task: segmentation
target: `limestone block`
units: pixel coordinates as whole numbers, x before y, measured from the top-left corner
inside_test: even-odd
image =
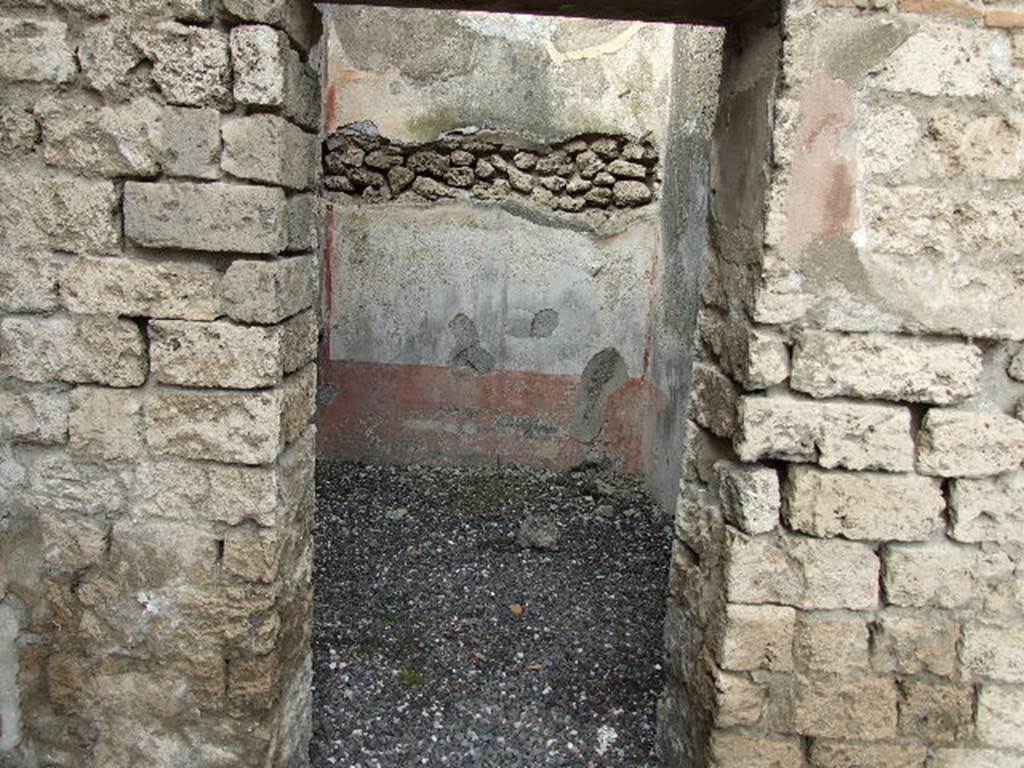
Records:
[[[74,252],[114,253],[120,250],[120,228],[117,217],[119,194],[112,182],[88,180],[61,173],[41,173],[33,168],[13,167],[0,174],[0,199],[5,202],[0,208],[0,236],[10,248],[40,248]]]
[[[922,424],[918,442],[917,470],[922,474],[946,477],[982,477],[996,475],[1019,468],[1024,460],[1024,425],[1021,421],[997,412],[978,412],[959,410],[933,409],[927,413]]]
[[[740,603],[773,603],[807,609],[831,609],[874,610],[878,603],[878,578],[880,563],[872,549],[864,544],[835,539],[821,540],[789,536],[765,536],[751,537],[735,534],[730,536],[726,580],[729,600]]]
[[[901,735],[926,743],[954,743],[971,739],[974,731],[974,687],[967,685],[956,686],[942,683],[937,684],[918,680],[902,680],[899,687],[900,696],[899,707],[899,730]]]
[[[808,330],[800,337],[794,351],[793,367],[790,382],[792,388],[819,398],[843,396],[909,402],[948,404],[959,402],[979,392],[982,367],[981,352],[975,345],[965,343],[869,334],[844,335]]]
[[[273,583],[278,574],[283,541],[281,532],[243,528],[233,528],[225,534],[224,545],[223,568],[226,573],[251,581]]]
[[[126,237],[141,245],[149,247],[221,252],[268,254],[278,253],[286,249],[288,236],[285,195],[281,189],[265,187],[220,183],[203,184],[181,183],[150,183],[128,182],[125,186],[124,216]]]
[[[0,80],[63,83],[71,81],[77,73],[73,49],[67,39],[67,25],[59,21],[24,18],[13,16],[0,17]]]
[[[205,179],[217,179],[220,174],[221,137],[220,132],[220,112],[211,108],[164,107],[161,117],[158,144],[165,173],[171,176]]]
[[[732,437],[736,428],[736,415],[737,389],[730,379],[713,366],[698,363],[694,367],[693,375],[692,404],[695,421],[720,437]]]
[[[754,682],[749,676],[717,671],[714,678],[715,710],[716,714],[715,722],[719,727],[726,728],[737,726],[754,726],[760,721],[768,691],[765,685]]]
[[[234,707],[259,711],[270,709],[279,693],[279,679],[283,664],[276,654],[266,656],[241,658],[233,661],[229,671],[227,686],[228,701]]]
[[[0,156],[12,156],[29,152],[37,141],[39,131],[35,120],[30,111],[13,105],[0,106]]]
[[[68,425],[69,403],[67,393],[56,389],[33,389],[24,391],[0,391],[0,434],[13,440],[46,445],[64,444],[68,438]]]
[[[793,529],[818,537],[840,536],[851,539],[912,541],[927,540],[945,528],[943,516],[945,501],[939,480],[911,475],[900,475],[870,472],[860,473],[825,471],[809,466],[791,466],[787,474],[786,491],[786,523]]]
[[[281,326],[282,366],[284,373],[290,373],[316,360],[317,355],[319,328],[319,318],[315,310],[307,310],[296,315],[285,322]]]
[[[71,514],[54,514],[45,512],[39,516],[43,560],[52,568],[62,571],[74,571],[90,567],[102,561],[106,554],[108,531],[109,526],[102,518],[98,519]]]
[[[130,91],[133,78],[132,73],[143,60],[144,55],[131,39],[133,26],[129,18],[115,17],[100,23],[91,25],[84,31],[78,51],[78,58],[82,68],[82,76],[85,84],[101,93],[113,95],[124,95]]]
[[[741,383],[746,390],[763,389],[785,381],[789,374],[789,353],[784,341],[771,333],[710,311],[704,310],[700,320],[701,338],[716,355],[723,370]]]
[[[899,614],[887,612],[880,617],[873,639],[873,665],[878,672],[893,672],[912,675],[924,673],[944,677],[953,676],[957,663],[958,625],[942,612],[932,611],[927,613]]]
[[[197,586],[209,583],[216,571],[218,559],[218,543],[213,533],[202,526],[188,523],[133,518],[129,517],[115,522],[111,536],[110,557],[116,567],[134,569],[137,582],[132,587],[143,587],[152,590],[183,581],[190,581]],[[150,610],[155,613],[162,611],[158,598]]]
[[[850,676],[869,671],[869,633],[867,624],[863,618],[853,616],[799,612],[796,623],[794,654],[798,668],[804,671]]]
[[[803,759],[803,751],[799,737],[773,736],[749,736],[734,732],[714,731],[711,738],[712,765],[716,768],[789,768],[800,765]]]
[[[922,768],[928,756],[928,748],[922,745],[869,744],[814,739],[811,744],[809,754],[811,768],[862,768],[866,766],[885,766],[885,768]]]
[[[778,472],[765,466],[749,465],[723,461],[716,464],[715,469],[719,484],[719,494],[726,520],[745,533],[754,535],[769,532],[778,526],[781,501]]]
[[[58,282],[61,273],[62,265],[53,255],[43,252],[25,252],[7,251],[0,254],[0,310],[8,312],[49,312],[59,307]]]
[[[207,469],[210,493],[207,505],[207,518],[235,525],[250,521],[262,526],[273,526],[276,522],[280,505],[284,503],[280,497],[287,480],[281,468],[246,467],[223,465],[209,465]],[[291,447],[287,453],[295,448]]]
[[[61,274],[61,297],[66,307],[76,313],[158,318],[177,318],[193,320],[210,320],[220,315],[220,274],[214,267],[194,262],[151,261],[138,259],[82,257],[71,261]]]
[[[960,649],[960,658],[965,675],[975,679],[984,678],[996,681],[1019,684],[1024,683],[1024,626],[1002,626],[981,621],[971,621],[964,626],[962,643]]]
[[[910,432],[910,412],[899,406],[838,403],[822,403],[777,397],[745,397],[741,398],[738,409],[738,429],[734,444],[740,459],[746,462],[755,462],[766,459],[817,463],[826,468],[844,468],[857,470],[876,469],[898,472],[910,471],[913,467],[913,444]]]
[[[978,737],[981,742],[988,745],[1024,749],[1024,686],[985,685],[981,687],[978,699]]]
[[[47,99],[35,108],[42,127],[43,157],[47,164],[109,177],[152,177],[160,172],[159,153],[156,147],[161,109],[155,102],[143,96],[126,104],[99,107],[82,102],[69,101],[65,98]]]
[[[897,689],[893,680],[868,678],[853,680],[826,678],[798,678],[795,706],[795,723],[797,732],[805,736],[853,740],[882,741],[896,736],[897,714]]]
[[[265,527],[275,524],[279,502],[280,471],[276,468],[235,466],[167,459],[141,463],[137,476],[137,502],[133,510],[140,516],[202,522],[219,522],[235,526],[249,520]]]
[[[885,549],[885,595],[888,604],[905,607],[921,607],[954,609],[981,605],[988,594],[991,582],[1009,579],[1013,572],[1013,563],[1002,553],[986,553],[980,550],[941,541],[917,545],[893,545]]]
[[[123,387],[138,386],[145,382],[147,365],[145,345],[138,327],[130,321],[96,317],[62,317],[40,318],[9,317],[0,321],[0,370],[5,375],[31,382],[63,381],[71,383],[92,383]]]
[[[793,670],[793,642],[796,612],[792,607],[772,605],[746,605],[728,604],[726,608],[726,614],[718,660],[723,669],[735,671],[748,671],[763,669],[775,672],[787,672]]]
[[[224,310],[229,317],[240,322],[271,324],[292,316],[312,306],[314,298],[314,279],[313,260],[309,255],[271,261],[258,261],[240,260],[233,262],[226,272],[224,280]]]
[[[318,249],[322,217],[322,208],[319,200],[313,194],[301,194],[288,197],[288,252],[312,252]]]
[[[228,34],[213,29],[184,25],[173,22],[161,22],[153,26],[145,26],[133,33],[133,42],[154,62],[153,77],[161,92],[169,103],[184,106],[208,106],[229,109],[232,103],[230,50]]]
[[[1019,470],[994,478],[957,480],[951,483],[950,500],[951,538],[963,542],[1020,542],[1024,541],[1024,471]]]
[[[320,34],[319,15],[311,5],[301,0],[224,0],[223,7],[231,16],[245,21],[266,24],[282,29],[301,47],[308,50],[318,41]]]
[[[115,514],[124,510],[129,500],[128,488],[131,478],[129,473],[106,463],[95,464],[64,453],[47,453],[33,463],[22,501],[38,510],[92,515]]]
[[[306,434],[316,408],[317,368],[315,364],[310,364],[290,375],[281,389],[282,410],[281,429],[284,444],[289,444]]]
[[[283,372],[283,333],[281,327],[240,326],[229,322],[214,322],[156,321],[150,324],[151,364],[154,379],[160,383],[183,386],[240,389],[251,389],[272,386],[281,380]]]
[[[142,431],[142,398],[137,390],[120,390],[98,387],[79,387],[70,394],[69,432],[71,449],[76,454],[96,459],[115,460],[135,459],[143,452],[144,446]]]
[[[261,114],[231,120],[222,126],[224,146],[222,166],[225,171],[239,178],[279,185],[298,190],[308,189],[314,178],[318,141],[287,120],[274,115]]]
[[[320,97],[318,84],[315,77],[302,62],[300,56],[291,46],[285,34],[268,26],[249,25],[233,28],[231,35],[232,52],[235,70],[234,96],[238,102],[254,106],[280,108],[283,114],[305,128],[316,131],[319,127]]]
[[[940,748],[935,750],[927,768],[1020,768],[1020,753],[1001,750],[963,747],[964,748]]]

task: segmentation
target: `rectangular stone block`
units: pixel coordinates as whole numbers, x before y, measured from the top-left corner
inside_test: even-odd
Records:
[[[950,500],[951,538],[963,542],[1024,542],[1024,471],[1016,471],[994,478],[957,480],[951,483]]]
[[[944,541],[915,545],[894,545],[885,548],[884,557],[886,566],[884,581],[886,602],[891,605],[906,607],[947,608],[982,607],[993,582],[1009,578],[1013,572],[1013,564],[1005,554],[996,552],[988,553],[970,547],[954,545]]]
[[[774,530],[778,526],[781,504],[779,475],[773,468],[723,461],[715,464],[723,512],[727,521],[747,534],[756,535]]]
[[[238,178],[283,186],[296,190],[307,190],[313,183],[318,155],[318,140],[283,118],[267,113],[229,120],[221,128],[224,145],[221,168]]]
[[[782,338],[769,332],[705,308],[700,319],[701,337],[718,358],[722,370],[741,383],[745,390],[760,390],[781,383],[788,378],[790,365],[788,348]]]
[[[978,700],[978,739],[986,745],[1024,750],[1024,686],[985,685],[980,688]]]
[[[281,327],[283,356],[282,365],[285,373],[290,373],[316,360],[317,356],[319,329],[319,316],[314,310],[307,310],[296,315],[284,322]]]
[[[736,430],[736,411],[738,392],[732,381],[714,366],[699,363],[694,366],[691,402],[692,414],[695,421],[719,437],[732,438]]]
[[[772,603],[812,610],[848,609],[853,610],[874,610],[878,604],[878,579],[880,563],[872,549],[867,545],[835,539],[821,540],[790,536],[768,536],[748,537],[735,533],[730,536],[726,567],[727,594],[730,601],[740,603]]]
[[[969,685],[954,685],[909,679],[899,681],[899,731],[902,736],[930,744],[941,743],[949,744],[970,740],[974,734],[974,687]]]
[[[938,610],[908,614],[883,613],[879,618],[873,637],[873,666],[879,672],[891,672],[914,675],[923,673],[943,677],[950,677],[954,674],[957,663],[957,644],[959,637],[959,625],[943,613]]]
[[[795,728],[801,734],[812,737],[872,741],[882,741],[894,738],[897,732],[897,689],[894,681],[884,678],[868,678],[856,680],[799,678],[797,686],[795,709]]]
[[[220,175],[221,136],[220,131],[220,112],[211,108],[187,108],[165,107],[162,113],[157,144],[160,150],[161,163],[166,174],[170,176],[204,179],[217,179]]]
[[[289,242],[288,251],[293,252],[316,252],[320,241],[320,231],[322,227],[323,206],[316,196],[309,194],[291,195],[288,200]]]
[[[40,515],[39,522],[43,549],[42,556],[47,565],[58,571],[70,572],[85,569],[102,561],[106,554],[109,531],[109,524],[101,518],[95,518],[66,513],[49,513],[45,512]]]
[[[761,669],[777,672],[787,672],[793,669],[793,642],[796,612],[792,607],[769,605],[744,605],[728,604],[726,608],[726,614],[718,660],[723,669],[735,671],[749,671]]]
[[[32,465],[21,501],[36,510],[93,515],[116,514],[125,510],[129,498],[128,489],[132,480],[132,472],[106,463],[98,464],[61,452],[46,454],[38,458]]]
[[[1019,752],[993,749],[963,747],[959,748],[938,748],[929,762],[928,768],[1019,768],[1021,758]]]
[[[223,5],[228,14],[235,18],[250,22],[270,25],[283,30],[302,48],[308,50],[316,43],[320,35],[319,16],[310,5],[302,0],[224,0]]]
[[[315,290],[314,260],[308,255],[270,261],[239,260],[232,263],[225,274],[224,283],[224,311],[232,319],[241,322],[272,324],[299,313],[313,305]]]
[[[215,107],[228,110],[232,105],[230,46],[228,35],[218,30],[166,21],[137,28],[132,37],[132,42],[154,62],[153,79],[169,104],[184,106]]]
[[[982,412],[959,410],[933,409],[927,413],[923,421],[918,441],[917,468],[920,473],[945,477],[987,477],[1018,469],[1024,461],[1024,422],[997,412]]]
[[[0,391],[0,433],[10,440],[46,445],[57,445],[65,443],[68,438],[68,421],[69,405],[67,393],[57,389],[31,389],[22,391]]]
[[[60,317],[38,318],[8,317],[0,321],[0,373],[29,382],[65,381],[71,383],[92,383],[118,387],[140,386],[146,380],[147,366],[145,345],[139,328],[131,321],[97,317]]]
[[[978,393],[982,368],[981,351],[972,343],[870,334],[845,335],[818,331],[805,331],[796,344],[790,381],[791,388],[819,398],[846,397],[941,404],[957,403]]]
[[[865,768],[869,766],[883,768],[924,768],[928,755],[928,748],[922,745],[894,744],[858,744],[846,742],[816,739],[811,742],[809,755],[811,768]]]
[[[281,554],[284,543],[284,536],[283,532],[237,527],[226,532],[224,542],[223,569],[228,574],[254,582],[273,583],[278,575]]]
[[[183,386],[237,389],[252,389],[273,386],[283,377],[284,336],[282,327],[242,326],[223,321],[205,323],[181,321],[154,321],[150,326],[150,351],[153,376],[159,383]]]
[[[730,728],[736,726],[754,726],[761,720],[768,690],[766,685],[756,682],[746,675],[717,671],[714,680],[714,710],[716,714],[715,724],[722,728]]]
[[[42,20],[9,15],[0,16],[0,80],[13,81],[64,83],[73,79],[77,73],[73,49],[69,43],[66,24],[56,20]]]
[[[71,449],[76,454],[95,459],[124,460],[137,458],[144,450],[142,427],[142,397],[138,390],[119,390],[97,387],[80,387],[71,392],[70,403],[69,433]]]
[[[869,651],[869,630],[864,618],[854,616],[819,613],[799,612],[796,623],[794,654],[798,668],[806,672],[834,674],[850,677],[870,670]]]
[[[750,736],[734,732],[716,731],[711,736],[711,751],[714,768],[790,768],[801,765],[803,758],[803,752],[799,738],[795,736],[790,737],[777,735],[762,736]]]
[[[778,397],[746,397],[741,398],[738,409],[738,428],[734,444],[740,460],[751,463],[766,459],[819,464],[826,468],[843,468],[856,470],[875,469],[904,473],[913,469],[913,447],[909,410],[898,406],[839,403],[822,403]]]
[[[987,679],[992,681],[1019,684],[1024,683],[1024,626],[1018,625],[1001,626],[997,624],[977,620],[968,623],[963,628],[962,641],[960,648],[960,659],[965,675],[972,679]]]
[[[0,310],[8,312],[48,312],[56,309],[59,305],[58,287],[62,266],[58,259],[49,253],[8,251],[0,255]]]
[[[150,183],[128,182],[125,187],[125,230],[127,237],[140,245],[155,248],[178,248],[186,250],[240,253],[274,254],[284,251],[288,244],[287,209],[283,190],[276,188],[220,183],[203,184],[183,183]]]
[[[114,570],[130,570],[133,581],[128,588],[148,592],[188,580],[199,591],[213,579],[218,567],[218,543],[213,531],[192,523],[126,517],[116,522],[111,536],[110,555]]]
[[[61,298],[67,308],[76,313],[195,320],[212,320],[220,315],[220,274],[213,266],[191,262],[154,261],[137,259],[83,257],[70,262],[61,274]]]
[[[914,541],[928,540],[945,528],[943,513],[946,505],[940,482],[931,478],[870,472],[860,473],[821,470],[814,467],[793,465],[789,468],[785,487],[787,524],[790,528],[818,537],[841,536],[848,539]]]

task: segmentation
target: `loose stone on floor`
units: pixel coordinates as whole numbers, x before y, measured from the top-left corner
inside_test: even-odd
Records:
[[[399,768],[406,766],[589,766],[641,768],[654,765],[655,704],[662,685],[662,630],[671,532],[668,521],[649,500],[637,481],[590,470],[559,474],[532,470],[376,467],[320,461],[317,473],[318,523],[316,534],[315,717],[312,763],[314,767]]]

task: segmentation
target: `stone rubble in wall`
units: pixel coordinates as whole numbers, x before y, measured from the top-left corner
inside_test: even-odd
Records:
[[[515,136],[492,133],[450,133],[429,144],[404,144],[381,137],[372,123],[364,122],[341,127],[323,143],[324,188],[373,201],[431,202],[444,199],[473,199],[483,201],[499,201],[512,198],[523,199],[554,211],[570,213],[636,208],[654,202],[660,182],[659,159],[656,148],[649,140],[634,140],[624,136],[582,136],[550,146],[531,142]]]

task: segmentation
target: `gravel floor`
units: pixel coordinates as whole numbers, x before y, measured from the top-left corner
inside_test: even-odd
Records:
[[[655,703],[662,684],[661,637],[671,529],[636,481],[590,470],[559,474],[527,470],[364,466],[321,461],[318,468],[318,527],[316,533],[315,719],[312,763],[314,767],[387,768],[418,766],[641,768],[654,765]]]

